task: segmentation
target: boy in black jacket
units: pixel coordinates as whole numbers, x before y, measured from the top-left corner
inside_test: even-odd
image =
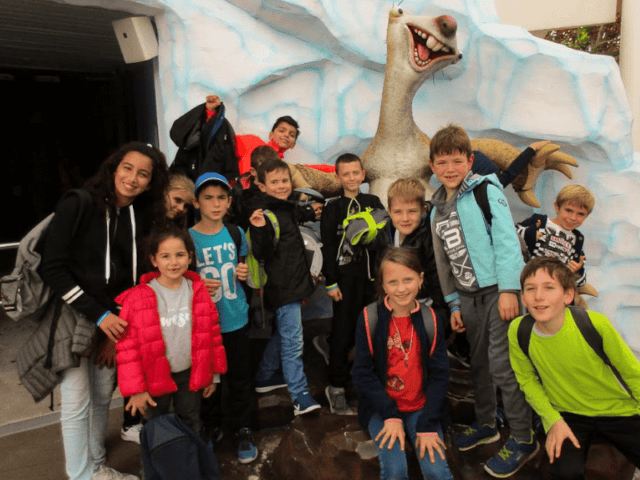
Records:
[[[326,278],[327,295],[333,300],[333,312],[331,338],[328,346],[323,345],[325,338],[319,337],[314,338],[314,345],[325,356],[328,348],[328,376],[329,384],[324,391],[329,401],[331,412],[344,415],[353,414],[346,401],[345,388],[350,376],[348,365],[348,353],[355,343],[355,330],[358,317],[364,307],[375,300],[375,292],[373,282],[373,263],[370,252],[363,250],[352,255],[341,249],[343,238],[343,221],[347,217],[363,211],[368,207],[375,209],[384,208],[377,196],[368,194],[360,193],[360,186],[364,180],[366,173],[359,157],[348,153],[340,156],[336,161],[336,177],[343,190],[343,194],[329,200],[323,210],[321,221],[321,233],[323,260],[323,272]]]
[[[256,375],[256,391],[262,393],[287,386],[293,399],[294,415],[300,415],[320,408],[306,387],[307,381],[302,362],[303,342],[301,314],[301,301],[311,295],[315,288],[306,257],[304,243],[297,223],[314,220],[319,213],[322,203],[300,208],[287,200],[292,191],[291,174],[288,165],[278,158],[265,161],[258,170],[259,189],[264,192],[263,207],[256,209],[250,217],[250,231],[253,253],[256,259],[264,261],[268,279],[265,288],[265,300],[275,309],[277,329],[271,337],[266,347]],[[278,219],[279,240],[274,246],[275,230],[262,212],[268,208]],[[276,372],[282,362],[283,377]]]

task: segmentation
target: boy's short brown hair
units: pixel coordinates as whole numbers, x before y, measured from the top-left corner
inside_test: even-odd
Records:
[[[556,198],[555,202],[558,208],[562,207],[566,203],[571,202],[587,209],[587,214],[591,213],[595,204],[595,199],[592,193],[586,188],[580,185],[574,184],[567,185],[561,189]]]
[[[520,275],[520,283],[523,290],[525,282],[528,278],[533,277],[539,270],[544,269],[548,274],[559,282],[564,291],[571,290],[575,291],[576,283],[576,275],[570,270],[568,266],[555,257],[549,257],[543,256],[541,257],[535,257],[526,264]]]
[[[358,162],[362,170],[364,167],[362,161],[357,155],[350,153],[346,153],[339,156],[336,160],[335,164],[336,174],[339,172],[339,165],[351,163]]]
[[[410,178],[408,179],[400,179],[395,181],[389,188],[387,195],[389,210],[392,206],[393,200],[396,199],[403,200],[409,202],[415,201],[420,207],[424,207],[426,190],[425,186],[417,179]]]
[[[431,140],[429,157],[432,164],[436,156],[452,154],[458,152],[464,154],[471,159],[472,151],[470,139],[466,132],[461,126],[453,124],[449,124],[437,132]]]
[[[258,182],[265,184],[267,174],[279,170],[285,170],[289,173],[289,177],[291,181],[291,172],[288,164],[282,160],[278,157],[269,159],[262,163],[258,169]]]
[[[251,156],[251,168],[253,168],[257,171],[261,164],[268,160],[273,158],[278,159],[280,158],[275,150],[270,146],[266,145],[262,145],[257,147],[252,151]]]

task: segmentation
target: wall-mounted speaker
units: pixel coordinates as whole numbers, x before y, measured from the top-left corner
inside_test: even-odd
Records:
[[[124,59],[125,63],[136,63],[154,58],[158,53],[158,44],[155,32],[153,26],[149,17],[131,17],[118,20],[112,22]]]

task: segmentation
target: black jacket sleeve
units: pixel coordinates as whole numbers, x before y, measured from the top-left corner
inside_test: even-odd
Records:
[[[83,286],[79,285],[72,266],[82,264],[81,259],[90,257],[82,257],[80,251],[83,248],[94,250],[106,247],[95,245],[80,245],[77,240],[78,218],[83,218],[83,223],[89,222],[93,219],[85,217],[99,213],[95,205],[84,206],[81,197],[73,190],[62,198],[57,207],[56,212],[47,230],[42,249],[42,261],[39,271],[44,281],[68,304],[72,306],[87,317],[90,321],[97,322],[108,310],[106,305],[84,291]],[[98,277],[105,270],[103,265],[83,265],[85,269],[95,269]]]

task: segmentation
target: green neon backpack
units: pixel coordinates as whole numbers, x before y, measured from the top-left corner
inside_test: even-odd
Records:
[[[264,268],[264,261],[259,261],[253,254],[251,244],[250,231],[247,229],[246,237],[249,247],[248,254],[246,258],[246,263],[249,269],[249,274],[246,282],[248,286],[254,289],[262,290],[267,281],[267,275]],[[263,212],[264,216],[269,220],[274,230],[274,248],[276,247],[279,241],[280,233],[280,228],[278,220],[276,216],[272,211],[265,209]]]

